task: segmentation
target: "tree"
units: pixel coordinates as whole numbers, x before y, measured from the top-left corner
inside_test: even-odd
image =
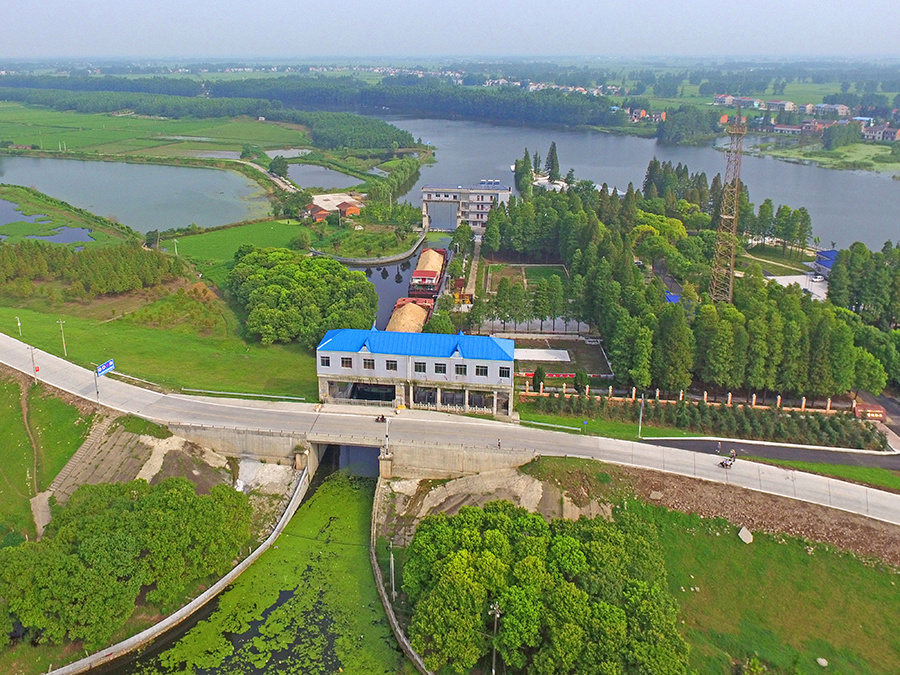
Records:
[[[673,392],[690,388],[692,376],[694,343],[692,335],[686,321],[683,309],[678,303],[670,303],[661,313],[654,336],[653,366],[652,370],[653,380],[664,391]]]
[[[285,157],[277,154],[270,162],[269,167],[269,171],[274,174],[283,178],[286,178],[288,173],[288,163]]]
[[[557,150],[555,141],[552,141],[545,162],[545,169],[548,174],[548,177],[551,182],[559,181],[560,177],[560,170],[559,161],[557,155]]]
[[[532,383],[534,391],[540,391],[540,386],[544,383],[545,379],[545,371],[542,365],[538,364],[535,368],[532,378]]]
[[[887,375],[884,367],[880,361],[868,351],[856,346],[855,368],[853,388],[857,390],[864,390],[876,396],[880,395],[887,383]]]
[[[435,311],[432,316],[422,329],[422,333],[431,333],[452,334],[456,332],[455,328],[448,312],[444,311]]]

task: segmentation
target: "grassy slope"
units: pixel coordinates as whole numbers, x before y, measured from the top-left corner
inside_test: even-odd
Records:
[[[34,529],[29,500],[33,495],[32,479],[33,463],[33,451],[24,425],[20,401],[20,388],[14,381],[0,378],[0,537],[8,531],[14,531],[34,537]]]
[[[49,394],[42,385],[29,387],[28,398],[29,424],[39,446],[38,463],[38,491],[46,490],[57,475],[84,441],[90,431],[92,416],[85,416],[75,407]]]
[[[365,673],[398,673],[400,658],[374,585],[368,555],[369,520],[374,483],[352,481],[339,474],[325,482],[298,511],[276,545],[251,566],[219,600],[217,610],[144,671],[148,673],[192,673],[195,668],[211,668],[220,673],[245,672],[252,663],[263,674],[279,672],[306,673]],[[223,631],[240,636],[239,648],[234,649]],[[250,623],[262,620],[257,632]],[[284,603],[276,607],[279,596]]]
[[[866,564],[851,555],[793,538],[754,533],[754,542],[747,546],[736,536],[738,528],[720,520],[711,521],[642,504],[639,508],[657,523],[669,573],[670,588],[681,605],[684,633],[693,646],[692,664],[700,673],[731,674],[730,656],[741,660],[756,653],[765,661],[785,669],[796,663],[803,674],[823,671],[814,661],[819,657],[826,657],[835,673],[867,675],[894,673],[900,658],[900,612],[900,587],[895,573],[880,566]]]
[[[0,307],[0,329],[17,336],[15,316],[21,317],[26,342],[58,356],[63,355],[58,319],[64,319],[69,360],[88,368],[114,357],[118,371],[174,388],[186,387],[191,388],[302,396],[312,400],[317,397],[314,355],[293,344],[265,346],[257,343],[247,344],[231,329],[226,337],[203,337],[194,333],[183,333],[145,327],[122,321],[102,322],[69,314],[47,314],[19,308]]]

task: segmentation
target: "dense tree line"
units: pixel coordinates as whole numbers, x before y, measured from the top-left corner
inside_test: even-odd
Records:
[[[847,124],[834,124],[825,129],[823,133],[823,145],[826,150],[831,150],[862,141],[862,132],[859,124],[853,123]]]
[[[688,648],[676,626],[678,607],[667,588],[665,565],[654,528],[625,509],[616,509],[612,523],[601,518],[546,522],[542,517],[506,502],[490,502],[482,508],[464,506],[456,516],[430,515],[418,526],[404,567],[403,587],[414,610],[408,632],[413,646],[422,655],[429,670],[461,675],[468,672],[495,647],[505,673],[572,673],[576,672],[671,675],[687,672]],[[500,611],[495,639],[490,610],[494,602]]]
[[[37,89],[0,87],[0,99],[43,105],[59,110],[71,110],[84,113],[102,113],[130,109],[139,114],[174,118],[191,117],[202,118],[248,116],[308,126],[310,138],[318,148],[381,148],[408,147],[414,144],[412,135],[380,120],[344,112],[303,111],[286,108],[279,101],[245,98],[200,98],[159,94],[94,91],[88,92],[53,89]]]
[[[265,343],[297,341],[307,349],[314,349],[329,329],[345,328],[368,329],[373,325],[379,299],[374,286],[361,271],[352,271],[328,257],[308,257],[292,250],[272,248],[258,249],[250,245],[242,245],[235,255],[235,265],[228,277],[228,288],[247,313],[246,325],[248,333]]]
[[[652,399],[644,406],[643,423],[678,428],[705,435],[805,444],[810,443],[840,447],[879,450],[888,450],[886,438],[871,422],[861,421],[849,413],[837,413],[830,415],[810,414],[773,408],[763,409],[740,405],[708,405],[702,401],[696,402],[684,400],[673,403],[660,403]],[[565,399],[559,392],[548,396],[534,399],[534,407],[539,411],[557,414],[569,414],[580,418],[603,419],[638,423],[641,404],[639,397],[634,401],[614,402],[603,396],[599,398],[576,394]]]
[[[99,295],[125,293],[156,285],[182,275],[183,267],[180,259],[169,257],[160,252],[145,249],[136,244],[125,244],[72,251],[67,247],[36,240],[26,240],[16,244],[0,244],[0,284],[14,291],[30,286],[30,282],[39,281],[61,280],[69,284],[64,294],[72,299],[89,299]]]
[[[482,246],[485,255],[500,255],[508,260],[567,264],[570,274],[562,309],[546,310],[546,300],[505,279],[493,298],[476,302],[470,317],[475,327],[486,318],[517,322],[539,319],[579,320],[599,327],[619,385],[676,392],[696,384],[715,391],[743,391],[824,398],[860,388],[879,393],[888,381],[899,377],[900,331],[888,331],[897,318],[896,270],[900,263],[893,247],[869,258],[857,245],[850,272],[855,284],[842,283],[842,271],[838,270],[837,289],[848,288],[837,303],[861,312],[872,326],[830,303],[815,302],[796,285],[786,288],[766,282],[759,267],[752,264],[743,278],[736,279],[734,305],[714,305],[705,295],[716,234],[712,227],[722,189],[719,175],[708,185],[705,175],[653,161],[648,168],[643,196],[630,185],[624,195],[580,181],[564,193],[537,192],[529,199],[515,199],[490,211]],[[806,209],[775,208],[767,199],[757,217],[746,193],[742,205],[745,226],[782,237],[786,244],[805,248],[812,227]],[[665,287],[658,274],[646,275],[635,262],[637,258],[669,273],[682,282],[681,302],[666,302]]]
[[[133,613],[139,595],[144,592],[147,601],[167,610],[180,600],[190,583],[227,572],[250,536],[251,510],[247,496],[225,485],[214,486],[206,496],[197,496],[193,483],[181,478],[169,478],[152,487],[143,479],[121,484],[83,485],[72,496],[65,507],[53,505],[53,516],[41,541],[0,549],[0,644],[8,639],[12,619],[19,622],[36,642],[56,644],[80,640],[87,649],[95,649],[107,643]]]
[[[721,131],[720,120],[721,113],[713,110],[707,110],[688,105],[683,105],[676,109],[671,109],[667,111],[666,119],[657,126],[657,137],[660,142],[666,144],[680,144],[701,141],[717,134]]]

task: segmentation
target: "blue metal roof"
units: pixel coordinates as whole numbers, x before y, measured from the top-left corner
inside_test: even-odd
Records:
[[[370,330],[350,329],[330,329],[319,344],[317,350],[358,353],[365,347],[370,353],[409,356],[448,358],[454,355],[458,350],[461,356],[465,358],[514,362],[514,341],[509,339],[495,338],[490,336],[468,335],[461,333],[454,335],[379,331],[374,328]]]
[[[667,303],[677,303],[681,300],[681,295],[670,291],[665,291],[666,298]]]

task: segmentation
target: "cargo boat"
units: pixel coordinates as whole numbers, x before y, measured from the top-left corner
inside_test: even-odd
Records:
[[[436,298],[439,293],[442,279],[447,260],[447,250],[426,248],[421,253],[416,267],[410,281],[408,295],[414,298]]]

